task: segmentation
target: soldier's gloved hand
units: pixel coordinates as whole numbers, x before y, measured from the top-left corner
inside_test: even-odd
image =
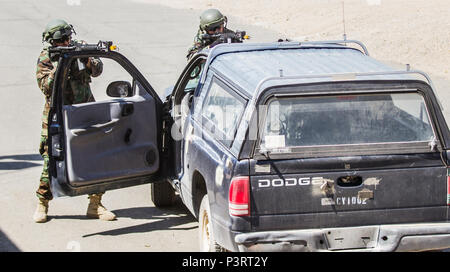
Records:
[[[91,72],[91,76],[96,77],[100,75],[102,73],[103,69],[103,65],[102,61],[98,58],[94,57],[90,57],[88,62],[86,66]]]
[[[90,58],[84,58],[86,62],[83,63],[85,63],[87,68],[90,69],[92,69],[92,58],[88,57]]]
[[[58,61],[60,56],[60,52],[51,52],[49,53],[50,61],[55,62],[53,61]]]

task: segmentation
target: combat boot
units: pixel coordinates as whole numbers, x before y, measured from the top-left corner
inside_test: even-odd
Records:
[[[116,218],[115,214],[109,211],[102,205],[101,200],[103,194],[93,194],[88,196],[89,200],[90,200],[87,211],[87,217],[89,218],[93,218],[100,219],[106,221],[111,221],[115,219]]]
[[[39,198],[38,206],[37,207],[35,212],[33,216],[33,220],[37,223],[43,223],[47,221],[48,206],[49,200],[47,200],[43,198]]]

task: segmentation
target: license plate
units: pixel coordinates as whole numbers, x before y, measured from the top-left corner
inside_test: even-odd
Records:
[[[356,227],[354,228],[330,229],[325,229],[328,245],[328,249],[331,250],[358,249],[373,248],[376,246],[378,239],[379,227]]]

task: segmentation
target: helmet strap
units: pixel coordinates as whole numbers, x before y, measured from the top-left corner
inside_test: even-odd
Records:
[[[73,33],[76,35],[77,35],[77,34],[72,24],[69,24]]]

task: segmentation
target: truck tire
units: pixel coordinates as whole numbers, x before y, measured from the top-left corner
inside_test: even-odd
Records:
[[[168,207],[173,205],[175,201],[176,197],[175,191],[169,182],[160,182],[156,183],[152,183],[151,186],[151,199],[155,206],[156,207]]]
[[[198,220],[199,220],[199,244],[201,252],[223,252],[227,250],[218,244],[217,244],[214,238],[214,235],[212,227],[211,218],[211,214],[209,204],[209,200],[207,195],[204,195],[200,204]]]

